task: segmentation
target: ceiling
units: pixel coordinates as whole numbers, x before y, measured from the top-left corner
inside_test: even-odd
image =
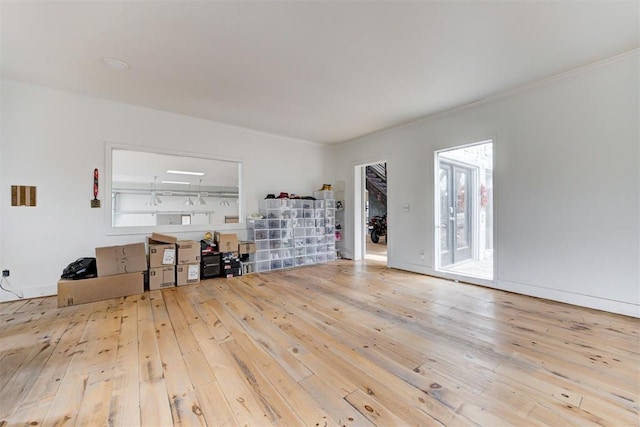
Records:
[[[303,140],[327,143],[340,142],[440,112],[546,77],[635,49],[639,46],[639,1],[376,1],[214,1],[1,2],[1,74],[3,78],[221,122]],[[114,57],[128,62],[130,70],[117,70],[103,65],[102,57]]]

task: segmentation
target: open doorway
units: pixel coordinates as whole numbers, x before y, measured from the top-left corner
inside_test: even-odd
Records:
[[[438,220],[435,249],[437,270],[460,275],[493,280],[493,141],[484,141],[474,144],[436,152],[435,160],[436,184],[434,204],[436,208],[435,216]]]
[[[363,166],[364,202],[364,207],[365,231],[364,235],[365,243],[365,259],[378,261],[387,262],[387,168],[386,162],[382,162]]]

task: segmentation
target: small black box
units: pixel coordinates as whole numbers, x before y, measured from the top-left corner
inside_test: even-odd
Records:
[[[223,266],[225,270],[241,268],[241,263],[239,259],[237,258],[224,258],[222,262]]]
[[[234,268],[226,269],[224,275],[228,278],[241,276],[242,274],[242,268],[240,267],[236,268]]]

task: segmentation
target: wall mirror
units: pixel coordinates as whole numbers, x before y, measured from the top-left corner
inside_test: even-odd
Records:
[[[242,217],[241,188],[241,162],[198,155],[150,151],[138,148],[116,146],[107,144],[107,195],[111,198],[104,206],[108,208],[110,228],[116,234],[157,231],[192,231],[237,228]]]

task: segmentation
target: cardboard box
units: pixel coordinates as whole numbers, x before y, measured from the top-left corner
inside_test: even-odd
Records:
[[[238,249],[238,239],[236,233],[226,233],[214,232],[214,241],[217,243],[219,251],[224,253],[231,252],[236,252]]]
[[[239,242],[238,247],[238,253],[241,255],[255,253],[256,251],[256,244],[253,242]]]
[[[144,292],[144,276],[142,271],[133,273],[94,278],[79,280],[71,280],[63,279],[58,282],[58,307],[64,307],[132,295],[139,294]]]
[[[136,243],[126,245],[96,248],[95,250],[97,266],[97,271],[98,277],[102,277],[128,273],[141,272],[147,270],[147,260],[144,243]]]
[[[154,232],[148,239],[150,243],[157,244],[175,244],[178,240],[177,238],[173,236],[156,233]]]
[[[177,240],[175,237],[152,232],[152,236],[148,237],[149,255],[149,267],[152,268],[174,265],[176,264],[176,246],[175,244]]]
[[[190,264],[188,265],[178,265],[176,268],[176,278],[177,286],[183,286],[189,284],[200,283],[200,264]]]
[[[201,247],[200,242],[195,241],[191,240],[178,240],[176,244],[177,248],[177,264],[181,264],[183,265],[200,263],[201,257]]]
[[[175,266],[163,266],[165,267],[149,268],[149,290],[156,290],[165,288],[170,287],[174,287],[176,283]]]
[[[176,244],[149,244],[149,267],[154,268],[166,266],[172,266],[176,264]]]

